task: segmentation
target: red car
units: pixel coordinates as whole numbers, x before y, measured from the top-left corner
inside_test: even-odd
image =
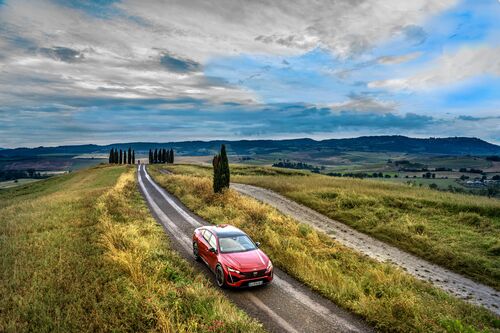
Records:
[[[272,281],[273,277],[273,266],[271,261],[265,253],[259,249],[259,243],[254,243],[249,236],[239,229],[233,226],[227,225],[219,225],[217,226],[205,226],[196,229],[193,236],[193,254],[197,260],[203,260],[214,273],[219,287],[251,287],[266,284]]]

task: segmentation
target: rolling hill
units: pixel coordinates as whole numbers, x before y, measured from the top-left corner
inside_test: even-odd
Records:
[[[357,138],[331,139],[318,141],[307,138],[284,140],[248,140],[228,141],[224,140],[169,142],[160,143],[156,142],[141,142],[119,143],[107,145],[74,145],[51,147],[20,148],[1,150],[0,157],[29,156],[61,154],[66,155],[74,155],[94,153],[107,153],[111,148],[126,149],[130,147],[139,152],[153,148],[173,147],[179,155],[210,155],[216,152],[222,143],[226,143],[230,154],[247,155],[258,154],[281,153],[303,151],[327,151],[332,154],[350,151],[377,152],[391,152],[454,155],[475,155],[479,156],[492,155],[500,155],[500,146],[492,144],[478,138],[460,137],[438,138],[413,138],[402,136],[365,136]]]

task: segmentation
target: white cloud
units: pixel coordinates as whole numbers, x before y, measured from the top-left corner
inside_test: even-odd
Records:
[[[261,103],[256,93],[221,81],[207,79],[202,74],[203,64],[214,57],[237,55],[244,53],[281,55],[298,54],[317,47],[327,48],[339,56],[347,56],[365,49],[396,34],[404,34],[406,27],[417,25],[428,17],[451,6],[456,0],[416,0],[409,2],[396,0],[370,1],[355,1],[347,0],[314,2],[303,0],[292,3],[288,1],[202,0],[146,0],[140,1],[126,0],[114,4],[116,11],[108,17],[93,16],[81,10],[47,0],[29,1],[9,1],[0,7],[0,71],[0,97],[3,104],[19,105],[31,102],[35,104],[45,99],[50,102],[51,95],[123,98],[162,98],[171,99],[195,96],[215,103],[231,102],[248,103]],[[186,62],[184,66],[176,61]]]
[[[415,59],[421,56],[423,52],[414,52],[406,54],[397,56],[383,56],[378,58],[377,61],[378,63],[387,65],[398,64],[410,61]]]
[[[440,85],[451,84],[477,76],[486,75],[500,76],[500,47],[483,46],[481,47],[465,47],[460,49],[455,53],[445,53],[426,68],[406,78],[397,78],[371,82],[368,86],[372,88],[385,88],[393,90],[420,90],[429,89]]]

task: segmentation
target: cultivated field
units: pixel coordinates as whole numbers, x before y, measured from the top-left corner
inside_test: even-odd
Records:
[[[429,332],[494,331],[500,329],[500,324],[493,314],[485,310],[454,298],[424,282],[417,280],[401,270],[391,265],[374,261],[338,244],[329,237],[295,221],[281,214],[269,206],[261,203],[230,190],[221,195],[212,194],[211,169],[190,165],[167,166],[175,175],[165,175],[158,171],[165,166],[149,166],[150,171],[156,181],[176,196],[191,209],[205,219],[215,224],[230,223],[242,228],[256,240],[260,241],[265,252],[269,253],[274,263],[279,267],[336,303],[362,316],[382,331],[403,332],[414,331]],[[271,173],[275,175],[266,177],[294,177],[306,181],[311,178],[303,173],[290,172],[286,170],[257,167],[233,167],[233,179],[239,180],[245,177],[240,174],[261,174]]]
[[[94,168],[0,191],[0,332],[47,332],[102,331],[217,332],[262,332],[261,326],[233,305],[201,275],[194,272],[191,265],[170,249],[164,232],[151,216],[137,189],[134,168],[116,166]]]

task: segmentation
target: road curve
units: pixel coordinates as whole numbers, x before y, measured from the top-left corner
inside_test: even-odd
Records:
[[[473,281],[456,273],[417,257],[362,233],[342,223],[329,218],[307,207],[297,203],[273,191],[252,185],[232,183],[231,188],[243,194],[254,198],[271,206],[302,223],[308,224],[329,235],[340,243],[377,260],[391,262],[401,267],[409,273],[420,279],[430,281],[435,285],[456,296],[478,305],[482,305],[496,314],[500,316],[500,293],[488,286]]]
[[[340,308],[328,300],[316,294],[306,287],[278,269],[275,269],[274,281],[269,286],[245,290],[224,290],[225,295],[250,315],[260,320],[269,331],[274,332],[374,332],[373,328],[360,318]],[[195,261],[192,255],[192,244],[191,239],[194,229],[200,226],[210,224],[192,213],[177,199],[154,182],[147,172],[145,164],[138,167],[138,180],[140,189],[155,219],[162,225],[172,241],[172,246],[185,257],[191,260],[195,267],[206,274],[213,281],[213,276],[206,266]]]

